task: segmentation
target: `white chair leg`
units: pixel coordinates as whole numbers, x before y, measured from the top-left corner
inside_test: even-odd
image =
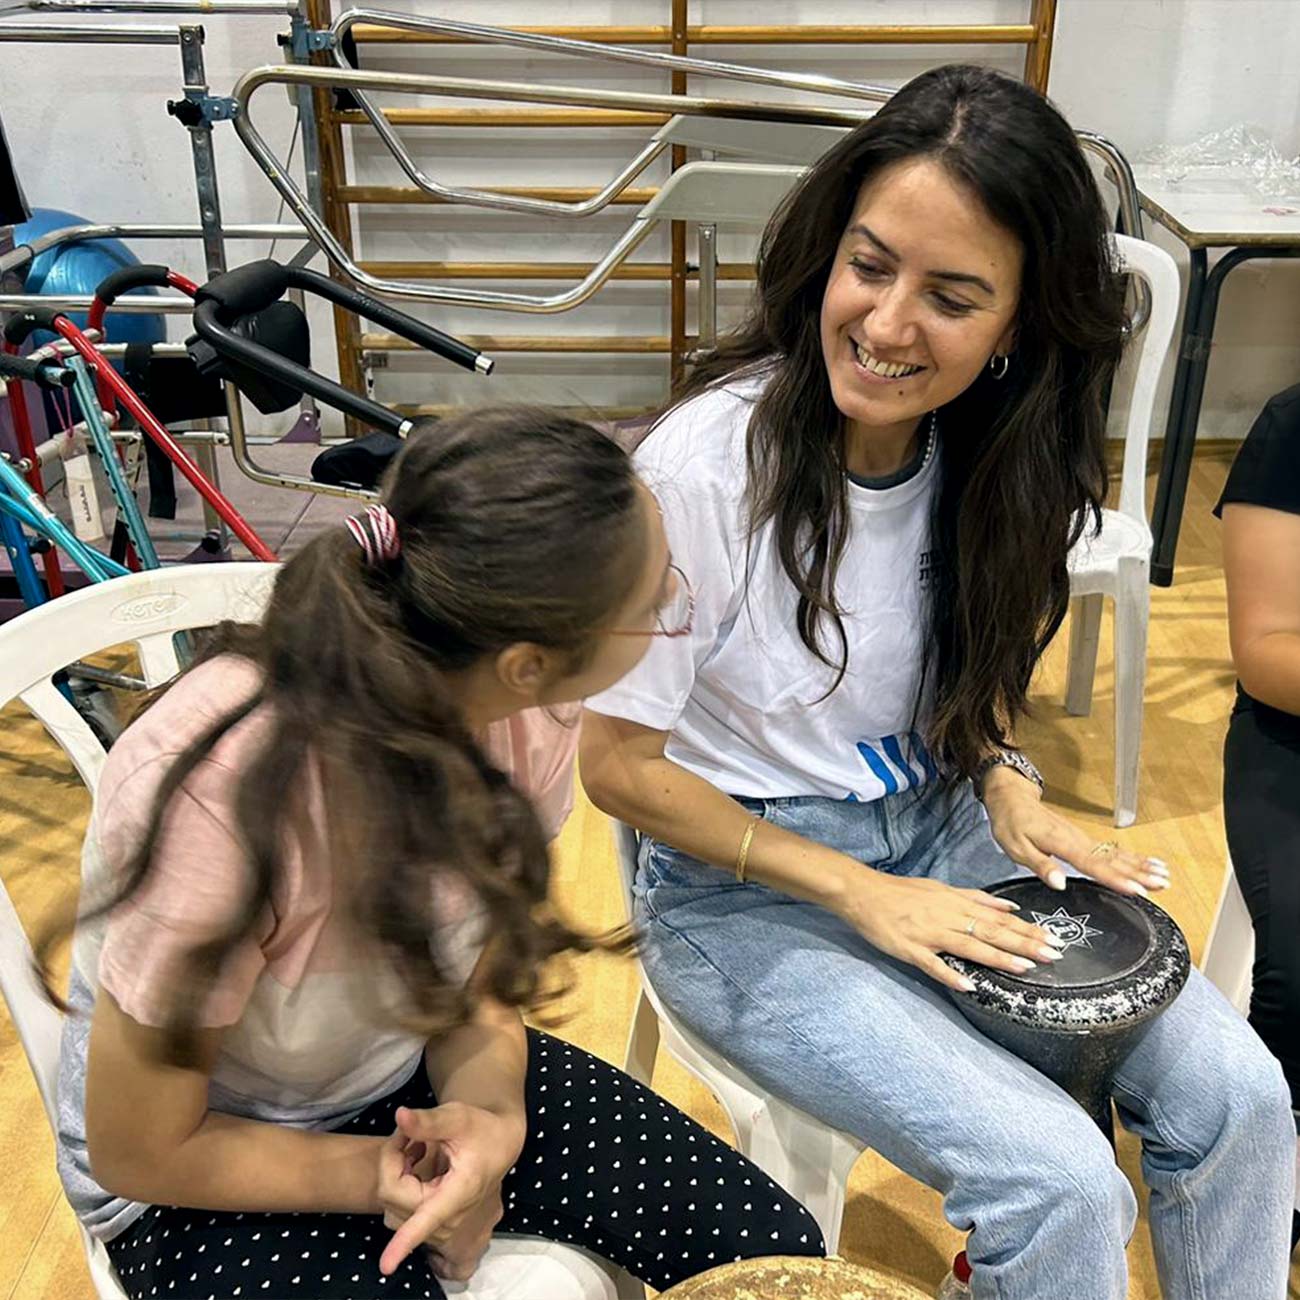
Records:
[[[616,1300],[646,1300],[646,1290],[644,1284],[620,1268],[614,1277]]]
[[[1300,1214],[1300,1135],[1297,1139],[1296,1168],[1297,1178],[1296,1186],[1295,1203],[1294,1207],[1296,1212]],[[1300,1122],[1300,1115],[1297,1115],[1298,1122]]]
[[[836,1253],[842,1224],[848,1177],[863,1147],[855,1141],[773,1098],[755,1116],[744,1152],[808,1210],[821,1230],[828,1253]]]
[[[627,1074],[647,1087],[651,1086],[660,1042],[660,1027],[658,1017],[644,990],[639,990],[631,1025],[625,1058],[624,1069]]]
[[[1099,593],[1073,599],[1070,612],[1066,709],[1071,716],[1086,716],[1090,713],[1103,603],[1104,597]]]
[[[1140,752],[1143,718],[1149,608],[1148,566],[1141,562],[1120,561],[1115,606],[1115,796],[1114,819],[1116,827],[1129,827],[1136,819]]]
[[[1230,860],[1227,865],[1217,907],[1207,939],[1201,963],[1202,971],[1244,1017],[1248,1014],[1252,991],[1255,938],[1252,920]]]

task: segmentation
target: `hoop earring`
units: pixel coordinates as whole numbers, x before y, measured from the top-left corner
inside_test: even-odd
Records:
[[[1008,354],[999,355],[995,354],[989,360],[989,370],[994,380],[1003,380],[1008,372],[1010,359]]]

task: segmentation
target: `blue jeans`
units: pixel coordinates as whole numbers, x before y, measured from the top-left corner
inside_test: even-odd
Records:
[[[1063,1090],[973,1029],[941,988],[914,969],[884,956],[830,912],[713,868],[661,842],[642,840],[636,891],[637,913],[645,933],[643,961],[659,997],[690,1027],[763,1087],[835,1127],[853,1133],[897,1167],[943,1194],[946,1219],[968,1233],[975,1300],[1039,1300],[1068,1293],[1072,1300],[1122,1300],[1127,1294],[1125,1247],[1136,1223],[1136,1198],[1099,1129]],[[1195,969],[1185,987],[1120,1068],[1114,1093],[1120,1121],[1140,1137],[1157,1267],[1165,1300],[1283,1300],[1294,1180],[1295,1129],[1280,1068],[1247,1024]],[[892,874],[931,877],[957,886],[980,887],[1021,872],[998,848],[968,784],[949,793],[936,788],[902,792],[870,805],[806,798],[740,801],[764,819]]]

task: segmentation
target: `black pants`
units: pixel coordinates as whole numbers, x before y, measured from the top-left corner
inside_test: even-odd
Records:
[[[1225,747],[1225,814],[1228,843],[1233,865],[1254,926],[1256,941],[1250,1022],[1281,1063],[1292,1093],[1293,1107],[1300,1109],[1300,737],[1285,716],[1261,710],[1239,710],[1232,718]]]
[[[824,1253],[820,1231],[811,1216],[759,1170],[651,1091],[589,1054],[544,1034],[530,1031],[526,1102],[530,1129],[520,1159],[503,1183],[504,1218],[497,1230],[577,1244],[612,1261],[659,1290],[723,1262],[755,1255]],[[263,1300],[363,1300],[392,1296],[443,1300],[444,1293],[419,1250],[388,1279],[379,1274],[378,1259],[391,1234],[378,1216],[210,1212],[154,1206],[107,1247],[131,1300],[203,1300],[208,1297],[257,1297]],[[396,1106],[431,1107],[436,1102],[422,1067],[407,1085],[369,1108],[339,1131],[392,1133]]]

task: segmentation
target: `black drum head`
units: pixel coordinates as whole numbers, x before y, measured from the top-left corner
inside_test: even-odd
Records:
[[[1052,933],[1065,942],[1060,962],[1044,962],[1017,979],[1029,984],[1053,987],[1088,987],[1123,979],[1140,970],[1150,957],[1156,941],[1156,928],[1151,917],[1126,896],[1087,880],[1068,879],[1066,891],[1054,890],[1036,877],[1002,883],[985,891],[1019,904],[1018,918]]]
[[[1171,1001],[1185,981],[1190,963],[1186,941],[1172,917],[1145,898],[1121,894],[1089,880],[1069,877],[1065,891],[1052,890],[1035,876],[1021,876],[989,886],[985,892],[1018,903],[1017,917],[1048,930],[1066,942],[1061,961],[1043,961],[1021,976],[950,956],[943,959],[975,983],[974,993],[954,992],[954,998],[968,1015],[975,1010],[1041,1028],[1088,1033],[1150,1015]]]

